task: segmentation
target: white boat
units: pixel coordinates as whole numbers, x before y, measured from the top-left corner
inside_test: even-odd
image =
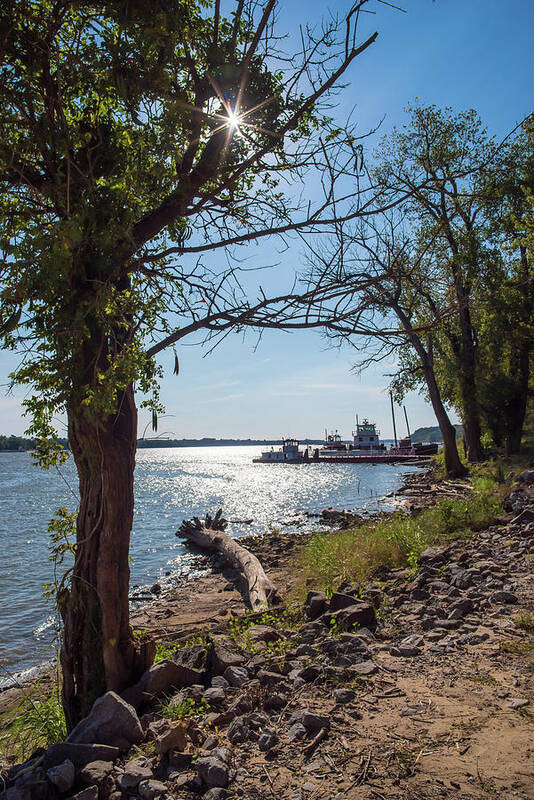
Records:
[[[299,441],[295,439],[289,438],[282,440],[282,447],[275,450],[274,447],[266,451],[262,451],[261,456],[252,460],[256,463],[299,463],[308,459],[309,455],[307,449],[303,452],[299,450]]]

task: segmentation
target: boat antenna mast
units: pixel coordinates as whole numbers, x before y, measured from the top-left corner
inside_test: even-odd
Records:
[[[409,424],[407,415],[406,408],[407,407],[403,406],[404,415],[405,417],[407,430],[408,436],[411,442],[411,436]]]
[[[389,394],[390,394],[391,407],[393,426],[394,438],[395,444],[395,448],[399,447],[398,446],[397,439],[396,426],[394,408],[392,393],[390,390]]]

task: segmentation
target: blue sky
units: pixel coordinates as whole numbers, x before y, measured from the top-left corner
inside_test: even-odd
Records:
[[[403,108],[417,97],[425,104],[450,105],[457,111],[476,108],[490,132],[502,137],[533,109],[532,33],[534,29],[534,2],[527,0],[403,0],[404,14],[384,5],[373,5],[378,13],[365,19],[365,30],[378,29],[379,40],[352,64],[338,112],[340,118],[353,107],[362,134],[385,116],[382,133],[403,122]],[[392,436],[386,375],[393,367],[384,363],[359,376],[349,371],[355,358],[351,351],[330,349],[317,331],[295,333],[266,332],[257,348],[255,335],[232,336],[206,358],[200,347],[187,344],[179,346],[180,376],[172,375],[172,354],[162,356],[165,373],[161,396],[169,416],[160,421],[160,430],[181,437],[217,436],[278,438],[283,435],[320,437],[325,427],[336,428],[349,437],[356,413],[376,421],[384,437]],[[284,1],[279,8],[279,29],[294,33],[300,24],[318,22],[329,8],[340,13],[347,7],[342,3]],[[279,266],[261,278],[264,288],[288,285],[292,267],[302,264],[302,247],[298,244],[288,253],[273,256],[273,245],[265,242],[254,250],[255,263],[279,261]],[[10,396],[0,395],[0,433],[21,434],[28,424],[20,414],[21,390]],[[431,407],[413,392],[406,401],[411,427],[436,424]],[[0,352],[0,384],[6,384],[8,373],[16,363],[13,355]],[[141,411],[139,428],[141,434],[149,418]]]

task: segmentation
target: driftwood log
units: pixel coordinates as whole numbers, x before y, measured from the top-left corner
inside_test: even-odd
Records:
[[[275,586],[267,576],[258,558],[251,553],[225,532],[227,522],[222,516],[222,509],[219,509],[213,518],[208,514],[203,522],[197,517],[183,522],[175,535],[186,540],[197,547],[210,552],[219,552],[230,564],[241,572],[247,582],[250,606],[255,611],[262,611],[278,600],[278,594]]]

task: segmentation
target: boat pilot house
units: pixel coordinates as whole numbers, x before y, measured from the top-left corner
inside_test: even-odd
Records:
[[[376,429],[376,425],[372,423],[369,423],[367,419],[364,419],[361,425],[357,423],[356,430],[353,435],[353,448],[357,450],[365,450],[367,451],[380,449],[379,438],[379,433]]]

